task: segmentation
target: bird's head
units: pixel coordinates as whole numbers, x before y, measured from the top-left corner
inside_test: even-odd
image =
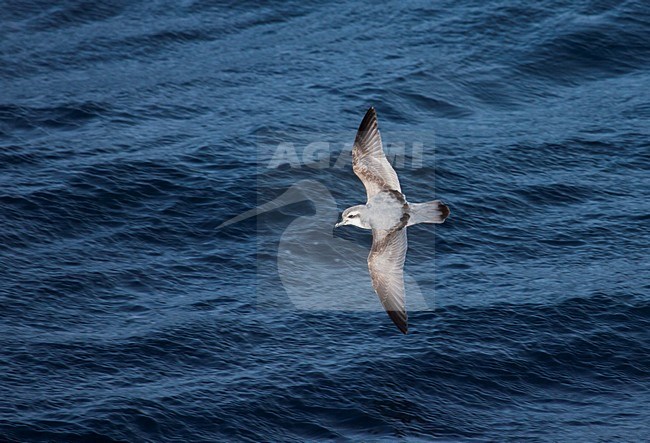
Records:
[[[352,225],[362,227],[361,214],[361,209],[358,205],[347,209],[343,212],[341,221],[336,224],[334,228],[341,226],[348,225]]]

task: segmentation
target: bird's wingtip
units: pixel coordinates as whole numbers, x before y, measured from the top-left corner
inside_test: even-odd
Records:
[[[408,322],[405,311],[400,311],[386,310],[387,313],[397,328],[405,335],[407,334],[408,330]]]

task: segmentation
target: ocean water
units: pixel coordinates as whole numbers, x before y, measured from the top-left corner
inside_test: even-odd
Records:
[[[440,441],[650,442],[650,5],[643,1],[497,1],[279,2],[273,7],[250,2],[186,1],[7,1],[0,7],[0,440],[11,442]],[[340,257],[308,251],[321,260],[324,280],[347,285],[316,294],[305,289],[311,273],[303,260],[280,260],[283,233],[328,205],[322,219],[333,225],[340,210],[363,201],[363,189],[349,167],[269,166],[268,160],[283,142],[300,146],[333,133],[337,141],[350,141],[367,107],[375,105],[385,142],[424,139],[422,154],[407,156],[407,165],[399,170],[403,190],[412,202],[442,197],[453,213],[444,225],[409,228],[410,247],[405,267],[416,289],[406,295],[411,310],[409,335],[400,334],[382,310],[333,307],[357,294],[377,309],[366,272],[337,272]],[[224,222],[301,184],[297,192],[325,199],[294,198],[290,204],[223,227]],[[362,264],[370,243],[369,234],[352,228],[337,230],[333,237],[349,246],[355,265]],[[303,296],[312,301],[325,294],[334,298],[330,305],[300,308]]]

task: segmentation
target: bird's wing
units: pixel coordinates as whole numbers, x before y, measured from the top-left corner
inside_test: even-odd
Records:
[[[378,129],[377,116],[374,108],[372,106],[367,112],[361,123],[356,136],[353,151],[353,170],[363,183],[367,193],[367,199],[369,200],[378,193],[385,190],[396,190],[401,192],[401,188],[397,175],[395,171],[388,161],[383,151],[380,133]]]
[[[406,334],[408,329],[405,296],[403,269],[407,248],[407,237],[405,227],[391,231],[379,230],[373,230],[373,244],[368,259],[368,265],[373,286],[385,310],[402,333]]]

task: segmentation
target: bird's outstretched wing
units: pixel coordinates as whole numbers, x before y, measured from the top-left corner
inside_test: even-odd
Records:
[[[388,231],[382,230],[373,230],[373,244],[368,259],[368,265],[373,286],[385,310],[402,333],[406,334],[408,329],[407,314],[405,304],[405,294],[403,270],[407,248],[407,237],[405,228]]]
[[[353,161],[353,170],[363,183],[367,193],[367,199],[369,200],[379,192],[387,190],[396,190],[401,192],[400,184],[396,173],[384,154],[375,110],[372,106],[367,112],[362,121],[358,130],[355,140],[352,157]]]

